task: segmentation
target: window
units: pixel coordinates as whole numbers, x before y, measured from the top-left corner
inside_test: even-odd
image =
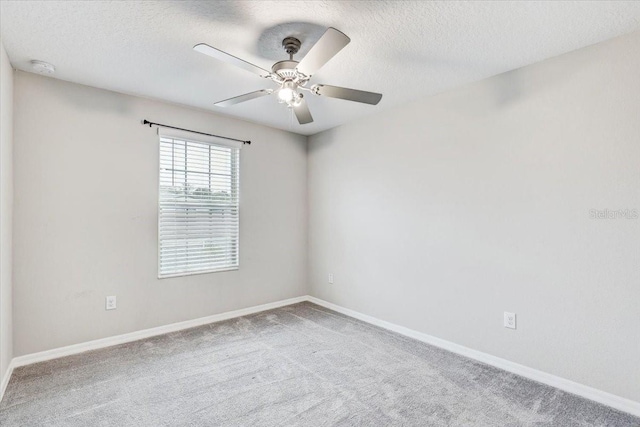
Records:
[[[239,263],[239,148],[160,134],[159,248],[159,277],[166,277],[238,269]]]

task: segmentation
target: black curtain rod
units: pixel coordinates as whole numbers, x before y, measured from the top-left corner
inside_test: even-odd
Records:
[[[192,130],[176,127],[158,123],[151,122],[145,119],[142,122],[143,125],[149,125],[150,128],[153,125],[179,130],[190,132],[203,135],[215,137],[238,142],[242,142],[244,144],[251,144],[251,141],[247,140],[242,140],[229,137],[221,136]]]

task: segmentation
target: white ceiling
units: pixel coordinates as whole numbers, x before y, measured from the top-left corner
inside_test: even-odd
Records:
[[[130,94],[140,95],[206,109],[302,134],[309,135],[403,103],[533,63],[626,33],[640,29],[640,1],[495,1],[462,2],[444,1],[418,2],[380,1],[222,1],[4,1],[0,2],[0,20],[2,41],[15,68],[30,71],[29,61],[36,58],[56,65],[56,78]],[[267,69],[276,61],[286,58],[280,42],[285,36],[294,35],[303,42],[303,55],[330,25],[347,34],[353,41],[313,77],[312,83],[323,83],[383,93],[384,97],[377,107],[334,99],[307,97],[315,122],[300,126],[287,109],[272,97],[266,97],[227,108],[213,107],[214,102],[273,85],[270,81],[193,51],[194,44],[204,42]]]

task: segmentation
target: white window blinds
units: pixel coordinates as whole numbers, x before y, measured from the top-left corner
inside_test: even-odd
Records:
[[[239,147],[221,145],[160,134],[159,244],[159,277],[165,277],[237,269],[239,262]]]

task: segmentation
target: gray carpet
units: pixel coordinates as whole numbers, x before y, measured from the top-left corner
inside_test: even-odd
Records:
[[[16,369],[0,407],[0,426],[397,426],[640,426],[640,419],[575,396],[361,322],[309,303],[303,303],[266,312]]]

